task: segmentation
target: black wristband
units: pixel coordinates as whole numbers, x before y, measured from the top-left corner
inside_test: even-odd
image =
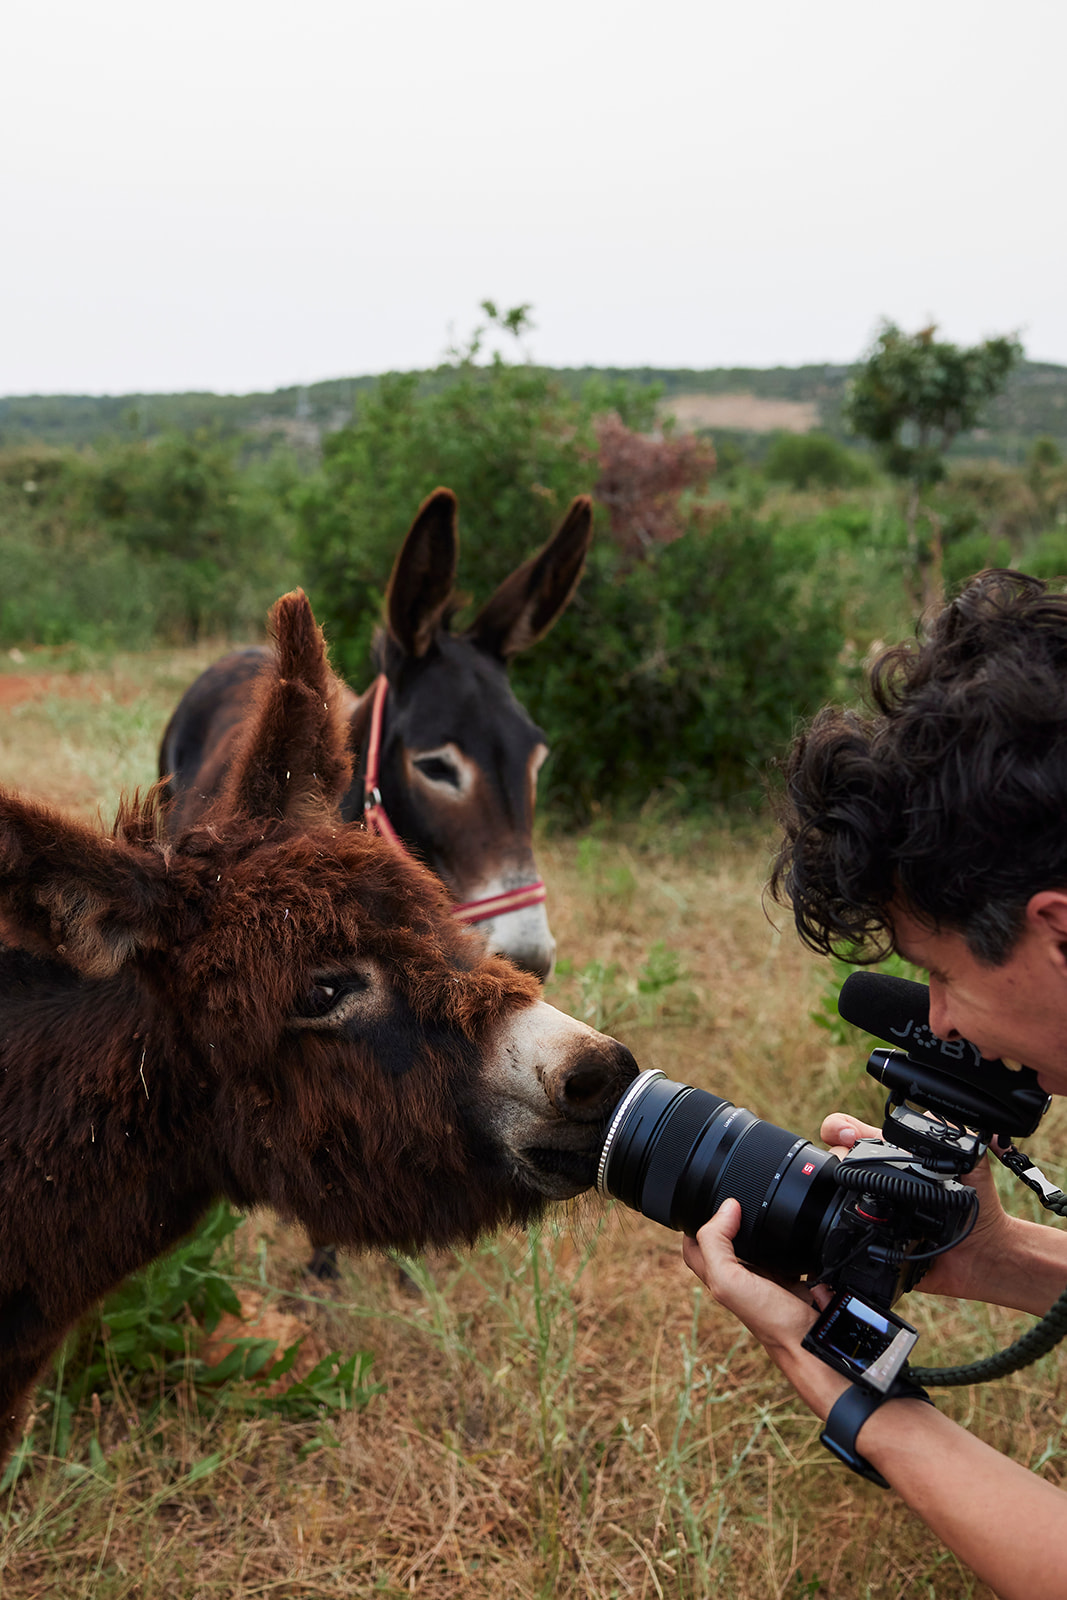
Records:
[[[899,1378],[887,1394],[855,1384],[846,1389],[832,1407],[819,1441],[852,1471],[883,1488],[891,1487],[888,1482],[856,1449],[856,1440],[859,1432],[871,1415],[886,1401],[897,1398],[916,1398],[932,1403],[926,1391],[909,1379]]]

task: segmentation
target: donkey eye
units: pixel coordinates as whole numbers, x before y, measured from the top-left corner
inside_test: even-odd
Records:
[[[338,991],[335,986],[323,984],[313,984],[298,1007],[296,1014],[301,1016],[312,1017],[325,1016],[332,1008]]]
[[[361,974],[352,972],[315,980],[297,1002],[290,1021],[297,1026],[331,1018],[343,1012],[345,1016],[349,1015],[361,997],[372,988],[369,978]]]
[[[442,783],[458,789],[460,785],[460,775],[452,763],[439,756],[428,756],[430,757],[415,758],[413,764],[423,777],[434,783]]]

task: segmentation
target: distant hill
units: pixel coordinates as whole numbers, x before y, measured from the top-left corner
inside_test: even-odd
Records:
[[[0,446],[38,441],[53,445],[90,445],[102,437],[120,434],[148,436],[173,429],[189,431],[207,427],[227,434],[249,433],[316,446],[323,433],[341,427],[351,417],[359,392],[374,388],[376,376],[326,381],[305,387],[293,386],[266,393],[224,395],[202,392],[108,396],[17,396],[0,398]]]
[[[149,436],[166,430],[207,428],[259,438],[264,448],[284,441],[302,450],[315,450],[324,434],[343,426],[378,377],[367,375],[244,395],[198,393],[107,396],[21,396],[0,398],[0,447],[37,441],[55,445],[88,445],[114,434]],[[754,439],[779,429],[802,432],[817,427],[844,438],[840,413],[851,366],[814,365],[791,368],[666,369],[557,368],[561,381],[572,388],[595,376],[659,386],[663,394],[662,413],[673,413],[681,426]],[[989,406],[987,426],[958,440],[954,453],[1021,459],[1036,436],[1049,435],[1067,452],[1067,366],[1024,361],[1013,374],[1004,394]],[[427,385],[441,384],[445,375],[441,369],[421,375]]]

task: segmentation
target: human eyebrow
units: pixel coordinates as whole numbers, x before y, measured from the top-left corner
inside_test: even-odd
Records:
[[[946,983],[948,979],[947,974],[940,969],[932,968],[915,955],[910,953],[898,943],[894,943],[894,951],[898,957],[921,973],[942,983]]]

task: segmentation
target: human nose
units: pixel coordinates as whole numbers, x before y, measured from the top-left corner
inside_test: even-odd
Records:
[[[948,998],[943,985],[931,977],[929,984],[929,1025],[932,1032],[944,1041],[953,1040],[962,1037],[959,1031],[952,1023]]]

